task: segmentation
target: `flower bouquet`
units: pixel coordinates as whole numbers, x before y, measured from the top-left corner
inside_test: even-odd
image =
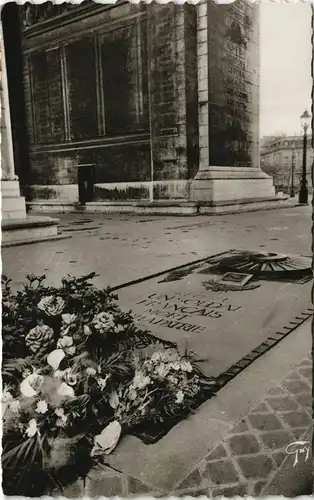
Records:
[[[148,421],[151,426],[167,420],[168,424],[170,420],[176,421],[177,417],[190,413],[198,393],[203,389],[199,370],[194,368],[194,364],[178,354],[176,350],[170,350],[164,351],[158,351],[147,357],[134,356],[134,374],[131,380],[127,383],[120,384],[117,389],[111,392],[109,399],[109,403],[113,410],[113,421],[98,435],[94,439],[94,446],[91,453],[92,456],[107,454],[111,453],[116,446],[122,433],[126,433]]]
[[[4,493],[8,495],[39,496],[56,486],[61,487],[75,479],[75,474],[85,475],[95,462],[113,451],[122,436],[144,422],[156,423],[170,420],[189,413],[198,394],[202,389],[202,376],[197,366],[187,358],[179,355],[174,344],[162,341],[135,325],[131,313],[124,313],[115,302],[117,298],[108,290],[100,290],[89,284],[94,274],[80,278],[64,277],[60,288],[44,286],[44,276],[28,276],[28,281],[23,290],[13,294],[10,288],[10,280],[3,278],[2,330],[3,352],[2,370],[3,390],[2,395],[3,449],[2,460]],[[149,356],[148,352],[150,348],[159,349]]]

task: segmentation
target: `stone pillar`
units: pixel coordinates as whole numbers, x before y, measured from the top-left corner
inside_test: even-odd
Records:
[[[191,187],[191,199],[213,206],[238,204],[273,198],[275,193],[272,179],[259,168],[259,6],[251,5],[247,0],[240,0],[228,5],[215,5],[214,0],[201,0],[197,5],[198,102],[200,159],[199,168]]]
[[[2,27],[0,28],[0,39],[1,85],[0,90],[1,96],[1,171],[2,219],[25,219],[26,215],[25,200],[20,194],[19,182],[14,170],[14,159],[10,112],[8,84],[6,69],[5,54]]]
[[[198,136],[196,67],[196,42],[195,38],[196,26],[195,6],[186,4],[181,5],[170,2],[166,4],[153,2],[147,5],[148,27],[148,42],[151,48],[149,62],[151,107],[150,105],[153,160],[154,200],[166,199],[189,200],[189,194],[190,184],[198,169]]]

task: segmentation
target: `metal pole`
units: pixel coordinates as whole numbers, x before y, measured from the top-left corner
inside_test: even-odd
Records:
[[[294,185],[294,181],[295,163],[295,145],[293,142],[292,155],[292,159],[291,176],[291,183],[290,196],[291,198],[295,197]]]
[[[304,126],[303,148],[303,159],[302,174],[300,190],[299,197],[299,203],[302,204],[308,204],[308,199],[307,176],[306,167],[307,167],[306,163],[307,159],[307,128],[308,127]]]
[[[151,63],[152,59],[151,48],[151,42],[152,38],[151,33],[151,9],[152,3],[147,4],[147,62],[148,86],[148,94],[149,122],[150,144],[150,175],[149,196],[149,200],[152,204],[154,200],[154,171],[153,148],[153,134],[152,111],[152,107],[151,84]]]

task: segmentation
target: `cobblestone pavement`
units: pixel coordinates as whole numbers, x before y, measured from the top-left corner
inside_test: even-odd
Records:
[[[63,493],[65,497],[73,498],[86,495],[90,497],[103,496],[124,496],[141,495],[158,497],[166,495],[183,496],[196,496],[205,495],[211,497],[221,496],[230,497],[238,495],[260,496],[269,484],[280,467],[292,467],[295,455],[287,455],[285,450],[288,444],[301,439],[311,441],[312,403],[311,393],[312,363],[311,358],[307,356],[280,383],[273,387],[259,403],[239,422],[225,436],[177,486],[174,491],[152,491],[150,487],[129,476],[104,466],[99,466],[91,471],[85,481],[80,480],[65,489]],[[304,458],[300,456],[300,468]],[[312,460],[311,454],[307,460]]]
[[[64,234],[71,235],[71,239],[12,247],[2,249],[3,271],[12,278],[16,286],[20,286],[28,272],[46,274],[50,284],[58,285],[62,276],[66,273],[80,275],[94,271],[100,275],[95,283],[100,286],[110,285],[114,286],[205,257],[232,248],[294,253],[311,255],[311,206],[266,211],[219,216],[175,217],[150,217],[100,214],[94,215],[74,214],[60,215],[60,228]]]
[[[224,438],[222,442],[205,457],[202,461],[178,486],[174,494],[178,496],[187,495],[227,496],[244,495],[258,496],[263,494],[263,490],[271,481],[278,468],[286,460],[286,466],[291,466],[296,456],[287,455],[285,451],[288,444],[301,439],[310,441],[310,428],[312,420],[312,401],[311,394],[312,362],[310,358],[305,358],[282,382],[269,391],[264,400],[260,401]]]

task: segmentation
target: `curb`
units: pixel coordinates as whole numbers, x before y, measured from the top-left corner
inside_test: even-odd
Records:
[[[26,240],[22,240],[3,242],[1,243],[1,247],[4,248],[26,245],[28,245],[42,242],[46,242],[62,240],[69,239],[71,238],[71,235],[64,235],[60,235],[48,236],[40,238],[35,238]]]

